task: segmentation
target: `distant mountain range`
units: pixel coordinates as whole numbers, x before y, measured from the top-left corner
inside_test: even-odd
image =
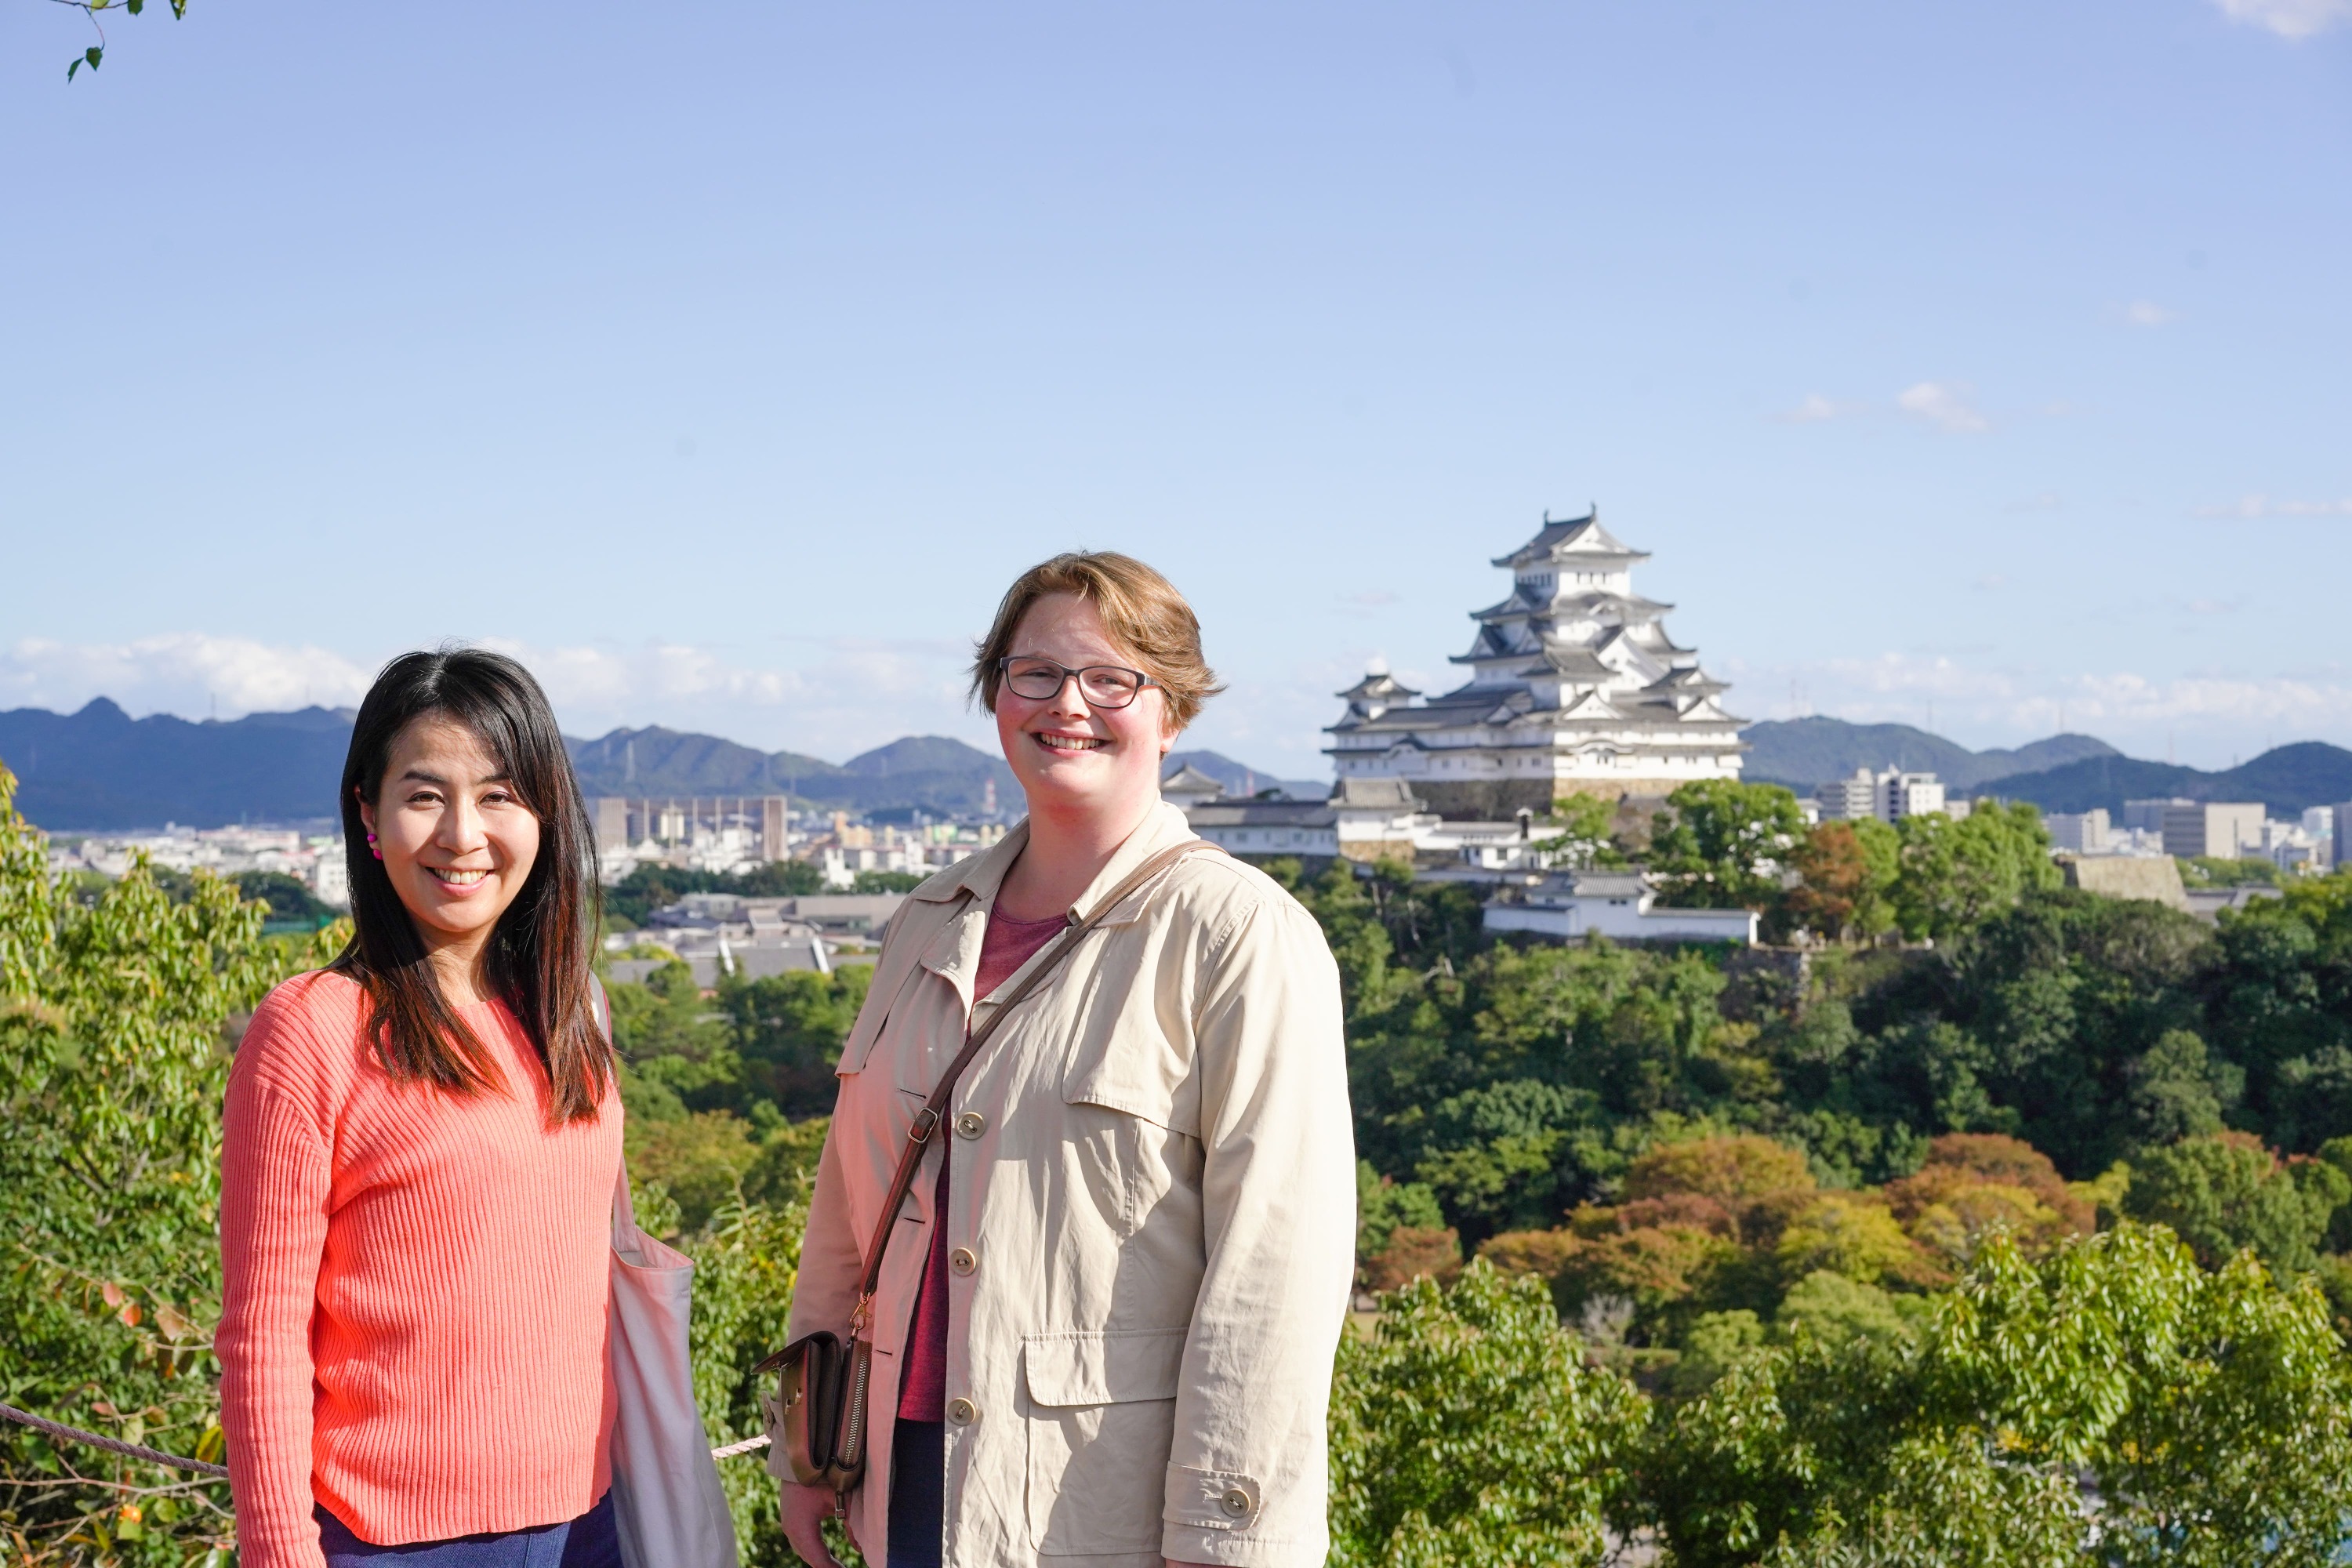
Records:
[[[110,700],[99,698],[70,716],[30,708],[0,712],[0,761],[19,775],[17,806],[34,823],[62,832],[318,820],[331,816],[353,714],[322,708],[198,723],[163,714],[133,721]],[[2280,815],[2352,799],[2352,751],[2313,741],[2277,748],[2224,773],[2130,759],[2093,737],[2063,734],[2011,750],[1973,751],[1916,728],[1811,718],[1750,726],[1747,777],[1787,784],[1802,794],[1861,767],[1933,771],[1956,791],[2031,801],[2047,810],[2078,811],[2147,797],[2260,801]],[[837,764],[792,752],[765,752],[717,737],[650,727],[568,742],[587,795],[679,795],[789,794],[810,805],[857,810],[877,817],[980,811],[992,779],[1000,810],[1014,815],[1022,806],[1014,777],[1001,757],[944,736],[906,737]],[[1297,798],[1322,799],[1328,783],[1278,778],[1208,750],[1185,750],[1169,757],[1170,771],[1190,763],[1237,795],[1274,788]]]
[[[19,775],[16,806],[32,821],[58,833],[331,818],[353,713],[320,708],[200,723],[162,714],[134,721],[109,699],[98,699],[69,716],[31,708],[0,712],[0,761]],[[1002,757],[943,736],[905,737],[838,764],[791,752],[764,752],[721,738],[654,727],[615,731],[596,740],[567,739],[583,790],[589,795],[790,795],[810,805],[857,810],[877,817],[981,811],[992,779],[999,808],[1012,816],[1022,808],[1017,782]],[[1188,760],[1236,791],[1280,787],[1322,797],[1328,785],[1282,780],[1211,752],[1195,750],[1171,758],[1171,769]]]
[[[1990,792],[2008,798],[2032,801],[2044,810],[2077,812],[2103,806],[2114,811],[2125,799],[2180,797],[2195,801],[2263,802],[2273,816],[2293,816],[2312,806],[2352,802],[2352,751],[2323,742],[2305,742],[2274,748],[2231,770],[2210,772],[2115,755],[2092,757],[2041,772],[1993,780]]]
[[[2086,735],[2061,734],[2012,750],[1970,751],[1952,741],[1905,724],[1859,725],[1832,718],[1810,717],[1792,721],[1755,722],[1741,736],[1750,747],[1743,774],[1752,780],[1785,784],[1803,795],[1821,784],[1852,776],[1858,768],[1932,772],[1953,788],[1974,789],[1996,778],[2040,772],[2093,758],[2121,756],[2113,746]]]
[[[354,714],[313,707],[289,713],[256,714],[233,721],[194,722],[164,714],[133,721],[115,703],[100,697],[69,716],[31,708],[0,712],[0,760],[20,779],[16,805],[27,819],[53,831],[160,827],[168,823],[213,827],[244,822],[298,821],[331,816]]]
[[[2277,747],[2231,770],[2214,772],[2129,758],[2095,738],[2065,733],[2012,750],[1973,752],[1929,732],[1904,725],[1855,725],[1832,718],[1757,722],[1743,733],[1750,747],[1744,776],[1789,785],[1801,794],[1862,768],[1933,772],[1953,790],[2032,802],[2046,811],[2117,810],[2126,799],[2158,798],[2261,802],[2274,815],[2294,816],[2311,806],[2352,801],[2352,750],[2311,741]]]

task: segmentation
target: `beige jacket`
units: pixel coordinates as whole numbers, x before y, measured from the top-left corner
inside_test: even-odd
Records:
[[[1326,1408],[1354,1260],[1354,1163],[1337,969],[1316,921],[1257,869],[1210,851],[1191,856],[1114,911],[996,1034],[957,1086],[939,1145],[955,1161],[947,1227],[951,1252],[944,1562],[962,1568],[1067,1561],[1157,1568],[1160,1558],[1279,1568],[1322,1563],[1327,1551]],[[821,1159],[789,1332],[846,1331],[861,1261],[909,1124],[987,1000],[971,995],[988,911],[1026,828],[919,887],[893,920],[866,1002],[842,1051],[837,1110]],[[877,1292],[868,1482],[852,1501],[855,1529],[871,1563],[884,1562],[893,1424],[905,1341],[931,1236],[938,1154],[930,1154],[901,1214]],[[1150,854],[1192,837],[1181,812],[1159,805],[1075,906],[1080,919]]]

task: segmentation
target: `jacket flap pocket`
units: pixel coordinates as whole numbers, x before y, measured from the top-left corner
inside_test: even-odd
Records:
[[[1024,1341],[1024,1358],[1030,1399],[1037,1405],[1060,1407],[1176,1398],[1188,1328],[1140,1331],[1102,1331],[1033,1336]]]
[[[1063,1098],[1069,1104],[1097,1106],[1133,1116],[1191,1137],[1199,1137],[1198,1088],[1188,1069],[1189,1064],[1155,1019],[1120,1015],[1089,1038],[1082,1035],[1065,1076]]]

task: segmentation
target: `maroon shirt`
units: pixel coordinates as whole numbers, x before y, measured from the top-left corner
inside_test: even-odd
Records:
[[[943,1152],[950,1146],[942,1141],[943,1156],[936,1191],[931,1244],[908,1334],[898,1415],[900,1419],[937,1423],[944,1420],[950,1310],[947,1226],[950,1162]],[[992,910],[988,917],[972,993],[977,1000],[990,995],[1066,926],[1066,917],[1057,915],[1042,921],[1020,921]]]

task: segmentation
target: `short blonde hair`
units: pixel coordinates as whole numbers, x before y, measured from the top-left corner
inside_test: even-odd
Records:
[[[1184,597],[1157,570],[1126,554],[1108,552],[1067,552],[1022,573],[1003,596],[989,631],[977,646],[971,689],[984,709],[993,713],[1001,687],[999,662],[1012,652],[1011,642],[1024,616],[1037,600],[1054,594],[1072,594],[1091,604],[1113,637],[1127,647],[1139,666],[1163,691],[1170,721],[1178,730],[1189,724],[1208,698],[1223,689],[1203,659],[1199,621]]]

